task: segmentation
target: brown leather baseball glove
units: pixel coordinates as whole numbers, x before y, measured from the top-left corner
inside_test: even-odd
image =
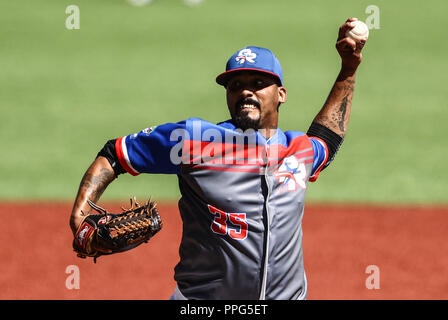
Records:
[[[159,231],[162,229],[162,220],[157,210],[155,202],[148,200],[146,204],[140,206],[134,197],[131,201],[131,208],[127,210],[122,208],[123,212],[119,213],[111,213],[88,200],[89,205],[98,213],[87,215],[81,223],[75,235],[73,246],[74,250],[78,253],[78,257],[84,258],[88,256],[93,257],[95,262],[98,257],[102,255],[117,253],[129,250],[147,241]]]

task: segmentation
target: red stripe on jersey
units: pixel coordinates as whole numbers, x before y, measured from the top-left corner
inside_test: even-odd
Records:
[[[313,157],[313,151],[311,143],[307,137],[304,135],[292,139],[290,145],[286,147],[280,144],[265,145],[245,144],[238,144],[215,142],[209,142],[189,140],[184,140],[182,159],[182,164],[199,164],[204,163],[211,164],[234,165],[264,165],[269,159],[269,167],[278,164],[285,158],[294,154],[297,160]]]
[[[263,156],[265,148],[261,145],[234,144],[228,143],[212,142],[188,140],[185,140],[183,147],[183,156],[184,163],[199,163],[208,162],[230,165],[234,164],[239,165],[237,164],[245,165],[250,164],[252,165],[263,164]]]
[[[204,170],[221,171],[244,172],[264,174],[265,166],[261,165],[257,167],[255,167],[249,168],[236,165],[222,166],[214,165],[207,163],[202,163],[200,164],[182,164],[181,166],[185,168],[189,168],[193,170]],[[309,159],[302,162],[306,164],[310,163],[313,163],[313,159]]]
[[[309,181],[314,182],[316,181],[320,173],[328,159],[329,154],[327,145],[322,139],[315,137],[313,137],[311,138],[317,140],[322,143],[325,148],[325,159],[317,169],[313,175],[309,178]]]
[[[116,140],[115,147],[118,159],[122,167],[129,173],[134,176],[136,176],[140,174],[132,168],[130,166],[128,163],[129,159],[126,158],[126,152],[123,148],[123,144],[125,143],[125,137],[121,137]]]
[[[193,170],[203,170],[222,171],[243,172],[257,173],[261,174],[263,172],[263,168],[264,167],[260,166],[257,168],[244,168],[237,166],[230,166],[226,167],[216,166],[205,164],[190,164],[186,165],[182,165],[182,167],[187,167],[192,169]]]

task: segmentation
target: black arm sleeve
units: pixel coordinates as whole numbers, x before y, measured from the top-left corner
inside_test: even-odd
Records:
[[[99,152],[96,157],[101,156],[102,156],[106,158],[109,162],[113,169],[116,177],[118,177],[119,174],[126,173],[126,172],[123,168],[118,160],[117,154],[116,152],[115,145],[116,139],[112,139],[114,140],[109,140]]]
[[[333,160],[343,141],[343,138],[337,134],[333,131],[326,127],[317,123],[313,122],[309,128],[307,134],[310,137],[316,137],[322,139],[327,145],[329,154],[328,159],[322,170],[326,168]]]

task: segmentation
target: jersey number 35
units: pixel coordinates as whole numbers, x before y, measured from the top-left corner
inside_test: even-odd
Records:
[[[211,230],[215,233],[221,235],[227,235],[233,239],[238,240],[243,240],[247,238],[248,229],[248,225],[246,219],[246,213],[228,213],[214,207],[210,205],[208,205],[209,212],[214,216],[211,226]]]

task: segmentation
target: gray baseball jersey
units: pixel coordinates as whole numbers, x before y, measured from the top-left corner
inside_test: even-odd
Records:
[[[189,299],[302,299],[306,297],[307,287],[303,261],[302,240],[302,222],[306,189],[309,181],[314,181],[328,158],[326,143],[317,138],[311,138],[301,132],[276,130],[274,134],[268,141],[261,132],[237,130],[230,120],[217,124],[195,118],[175,123],[170,123],[146,129],[138,133],[117,139],[116,144],[117,155],[123,168],[131,174],[150,173],[177,174],[181,194],[179,209],[183,223],[182,238],[179,251],[181,259],[175,268],[175,279],[182,294]]]

